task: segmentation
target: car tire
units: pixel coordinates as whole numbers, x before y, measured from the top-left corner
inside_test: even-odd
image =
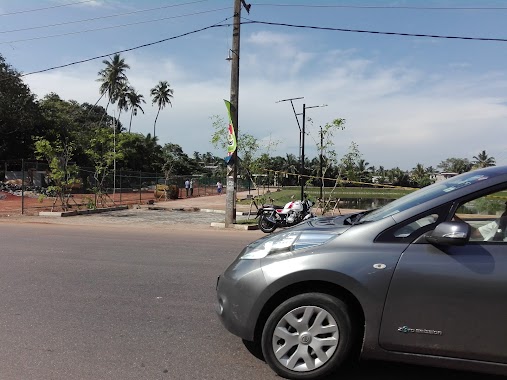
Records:
[[[305,293],[293,297],[280,304],[269,316],[263,329],[261,345],[265,360],[274,371],[282,377],[297,380],[306,380],[322,378],[329,375],[338,370],[351,353],[353,345],[353,326],[347,305],[339,299],[331,295],[320,293]]]

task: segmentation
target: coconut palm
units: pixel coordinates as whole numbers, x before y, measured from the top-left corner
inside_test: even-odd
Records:
[[[118,112],[118,120],[119,122],[122,110],[128,111],[128,95],[131,90],[131,88],[127,83],[123,82],[122,82],[118,85],[116,93],[116,97]]]
[[[129,92],[127,94],[127,98],[128,106],[131,110],[131,114],[129,126],[129,133],[131,132],[131,128],[132,120],[133,116],[137,116],[138,109],[139,110],[141,110],[144,115],[144,111],[142,107],[141,108],[141,103],[146,103],[142,94],[137,93],[135,89],[131,87]]]
[[[481,151],[477,156],[473,156],[473,160],[472,163],[474,168],[483,168],[496,165],[496,161],[494,157],[489,157],[485,150]]]
[[[156,136],[155,132],[156,124],[159,114],[160,110],[164,108],[168,104],[172,106],[171,99],[173,96],[173,89],[171,89],[169,83],[166,81],[160,81],[155,87],[150,90],[150,93],[152,97],[152,104],[157,104],[158,108],[157,114],[154,123],[154,130],[153,137]]]
[[[125,73],[125,71],[131,67],[127,64],[126,64],[124,59],[120,57],[120,54],[115,54],[111,60],[102,60],[106,67],[98,72],[99,78],[96,80],[102,83],[99,89],[101,96],[97,102],[106,94],[108,98],[108,102],[105,109],[107,114],[108,105],[115,103],[117,99],[119,86],[123,83],[124,84],[128,83],[128,79]]]

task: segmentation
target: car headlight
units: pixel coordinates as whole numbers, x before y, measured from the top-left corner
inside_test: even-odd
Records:
[[[240,259],[260,259],[273,254],[286,253],[305,248],[316,246],[323,244],[337,235],[325,232],[295,231],[290,231],[292,232],[281,233],[260,239],[246,247],[240,256]]]

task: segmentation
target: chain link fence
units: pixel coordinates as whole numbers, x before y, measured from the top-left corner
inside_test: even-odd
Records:
[[[217,182],[225,183],[225,179],[211,174],[165,175],[165,173],[153,173],[127,170],[120,168],[115,171],[108,169],[108,174],[99,180],[94,168],[80,167],[76,182],[69,190],[65,198],[66,206],[71,210],[93,209],[129,205],[149,204],[161,201],[167,201],[189,197],[209,196],[217,194]],[[51,194],[48,188],[51,184],[48,164],[40,161],[13,160],[9,161],[0,161],[0,215],[22,214],[27,215],[37,215],[41,211],[63,211],[62,201]],[[238,178],[237,185],[237,191],[249,190],[249,182]],[[192,189],[185,189],[185,180],[192,180]]]

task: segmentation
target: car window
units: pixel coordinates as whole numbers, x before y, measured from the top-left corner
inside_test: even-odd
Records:
[[[436,223],[438,218],[438,214],[431,214],[418,219],[415,221],[405,225],[398,229],[394,233],[394,237],[399,238],[404,238],[408,237],[415,232],[416,232],[423,227]]]
[[[494,193],[482,196],[460,204],[453,217],[453,220],[463,221],[469,224],[471,228],[471,233],[470,242],[487,242],[507,244],[507,190]]]
[[[395,226],[389,228],[383,232],[376,238],[376,242],[401,243],[409,243],[425,233],[435,228],[437,224],[445,220],[451,207],[451,204],[446,204],[430,210],[422,214],[415,216],[400,223]]]

